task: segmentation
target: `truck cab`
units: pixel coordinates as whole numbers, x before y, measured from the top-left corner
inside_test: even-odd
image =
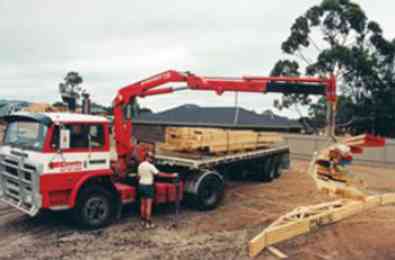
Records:
[[[0,200],[32,216],[37,215],[41,209],[58,210],[72,209],[74,216],[78,223],[90,228],[96,228],[108,224],[120,211],[122,205],[135,202],[137,198],[136,173],[131,172],[126,178],[118,178],[116,168],[117,162],[114,158],[114,149],[110,149],[110,123],[106,118],[97,116],[67,113],[16,113],[4,118],[7,123],[3,143],[0,147]],[[174,200],[174,191],[170,196],[172,184],[157,182],[155,203],[165,203]]]
[[[86,115],[61,113],[18,113],[5,117],[7,124],[2,147],[0,145],[0,200],[32,216],[36,215],[40,209],[48,209],[55,210],[76,208],[78,202],[78,198],[83,188],[87,188],[88,181],[93,179],[97,182],[110,182],[109,177],[113,175],[110,165],[110,155],[109,124],[108,120],[102,117]],[[129,188],[129,200],[135,199],[134,192]],[[111,185],[113,190],[115,185]]]

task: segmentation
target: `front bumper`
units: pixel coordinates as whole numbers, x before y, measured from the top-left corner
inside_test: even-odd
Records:
[[[37,215],[41,207],[42,201],[40,193],[40,172],[42,171],[42,167],[22,156],[6,155],[0,155],[0,200],[5,203],[14,207],[31,216]]]

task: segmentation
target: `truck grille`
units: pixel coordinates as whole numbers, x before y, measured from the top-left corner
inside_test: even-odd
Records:
[[[37,166],[23,157],[10,156],[6,156],[0,159],[0,198],[5,202],[19,209],[32,216],[36,215],[41,206],[41,197],[39,191],[39,178],[40,174]]]

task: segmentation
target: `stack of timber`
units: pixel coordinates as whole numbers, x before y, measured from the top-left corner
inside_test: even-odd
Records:
[[[46,103],[32,103],[29,107],[23,108],[22,111],[27,112],[37,113],[50,112],[57,112],[59,111],[55,108]]]
[[[233,152],[247,150],[255,150],[261,148],[269,147],[276,143],[283,141],[283,138],[279,134],[271,132],[259,132],[239,130],[229,130],[210,128],[199,128],[177,127],[167,127],[165,134],[165,143],[160,144],[159,147],[161,150],[177,152],[205,152],[214,154],[218,153]]]

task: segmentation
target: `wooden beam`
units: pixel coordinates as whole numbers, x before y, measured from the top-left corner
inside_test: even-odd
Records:
[[[357,214],[363,210],[364,208],[362,204],[364,203],[362,202],[352,202],[345,207],[340,209],[337,209],[331,212],[332,216],[332,223],[339,221],[354,215]]]
[[[266,247],[275,243],[283,241],[291,238],[309,232],[309,221],[298,221],[293,223],[284,224],[280,226],[275,226],[259,234],[249,242],[249,254],[252,258],[257,255]]]
[[[382,202],[381,200],[382,205],[393,204],[395,204],[395,193],[386,193],[388,194],[383,194],[382,197]]]
[[[268,251],[272,253],[275,256],[280,259],[287,259],[288,257],[287,255],[282,252],[278,249],[272,246],[269,246],[268,249]]]

